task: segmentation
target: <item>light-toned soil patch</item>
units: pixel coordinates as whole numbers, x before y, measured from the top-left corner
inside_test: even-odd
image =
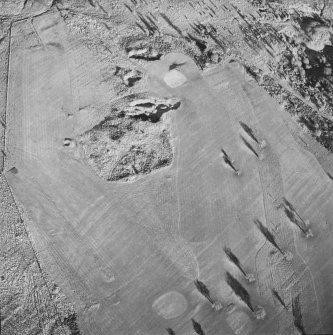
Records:
[[[156,313],[168,320],[169,319],[177,318],[185,312],[188,306],[187,302],[184,296],[178,292],[172,291],[164,294],[154,301],[153,306],[152,306]]]
[[[168,72],[167,72],[164,77],[164,80],[167,84],[169,86],[172,88],[174,88],[180,86],[186,82],[187,80],[185,76],[180,72],[176,70],[172,70]]]

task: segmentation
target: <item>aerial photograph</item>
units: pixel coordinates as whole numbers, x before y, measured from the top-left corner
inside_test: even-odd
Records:
[[[333,335],[333,0],[0,0],[0,335]]]

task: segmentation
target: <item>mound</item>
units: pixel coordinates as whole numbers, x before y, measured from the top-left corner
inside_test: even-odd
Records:
[[[127,181],[131,180],[137,176],[147,174],[157,169],[170,165],[173,157],[173,152],[170,140],[170,133],[168,129],[169,121],[162,116],[167,111],[178,108],[180,103],[171,99],[167,100],[157,99],[140,99],[130,102],[128,106],[123,110],[116,110],[95,126],[81,135],[79,141],[83,149],[87,162],[101,178],[110,181]]]

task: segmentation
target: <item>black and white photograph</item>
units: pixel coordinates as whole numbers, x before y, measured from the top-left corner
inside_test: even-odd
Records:
[[[0,0],[0,335],[333,335],[333,0]]]

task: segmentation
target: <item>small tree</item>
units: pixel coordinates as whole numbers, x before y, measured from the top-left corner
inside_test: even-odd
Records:
[[[242,135],[241,138],[243,142],[250,151],[259,159],[259,155],[249,142],[248,142]]]
[[[232,252],[230,248],[226,247],[223,248],[223,249],[228,258],[242,273],[249,282],[251,282],[255,281],[254,275],[249,273],[249,274],[245,272],[245,271],[242,267],[242,266],[239,260],[236,255]]]
[[[282,299],[276,290],[272,289],[272,292],[273,294],[283,307],[287,310],[287,307]]]
[[[195,334],[201,335],[205,335],[205,333],[202,328],[199,322],[198,322],[194,319],[192,317],[191,322],[192,320],[192,326],[194,330],[197,333]]]
[[[6,123],[2,117],[0,115],[0,123],[4,129],[5,127],[6,129]]]
[[[224,158],[225,163],[231,166],[232,166],[232,161],[231,159],[224,149],[221,149],[222,154],[223,156],[223,160]]]
[[[266,238],[274,247],[278,249],[281,254],[284,255],[283,251],[281,249],[277,244],[273,235],[268,229],[268,228],[263,225],[259,219],[255,219],[254,222],[258,228],[261,232]]]
[[[214,303],[213,299],[211,298],[209,290],[205,284],[201,281],[197,279],[194,282],[196,288],[201,294],[202,295],[213,305]]]
[[[255,135],[253,130],[247,125],[241,121],[239,123],[243,129],[253,140],[259,144],[259,142]]]
[[[303,319],[301,311],[300,300],[300,294],[299,294],[294,298],[292,300],[292,311],[294,320],[294,324],[297,329],[299,330],[302,335],[306,335],[303,323]]]
[[[286,215],[292,223],[293,223],[304,233],[306,237],[311,237],[313,236],[312,232],[310,228],[308,228],[308,225],[297,212],[291,203],[285,198],[283,198],[283,202],[280,206],[281,208],[281,205],[284,209]],[[304,226],[304,229],[301,225],[302,222]]]
[[[233,165],[233,161],[232,160],[229,156],[224,149],[221,149],[222,155],[225,163],[232,168],[234,172],[238,175],[240,174],[240,171]]]
[[[284,207],[286,207],[290,209],[291,211],[296,212],[295,209],[291,203],[284,197],[283,198],[283,203]]]
[[[284,196],[283,201],[282,207],[283,205],[285,209],[286,208],[290,210],[305,226],[307,225],[305,221],[303,219],[298,213],[291,203],[290,203]]]
[[[176,335],[175,331],[174,330],[170,328],[166,328],[166,330],[168,334],[169,335]]]
[[[306,232],[301,226],[298,222],[293,212],[288,208],[284,208],[285,213],[289,220],[293,223],[305,234],[306,234]]]
[[[244,276],[246,276],[246,272],[242,269],[240,262],[236,255],[232,252],[230,248],[226,247],[222,248],[229,259],[233,264],[237,266],[238,269],[242,272]]]
[[[251,303],[250,296],[246,289],[241,285],[241,283],[228,272],[226,274],[226,279],[227,283],[236,295],[249,307],[252,312],[256,312],[255,311]]]

